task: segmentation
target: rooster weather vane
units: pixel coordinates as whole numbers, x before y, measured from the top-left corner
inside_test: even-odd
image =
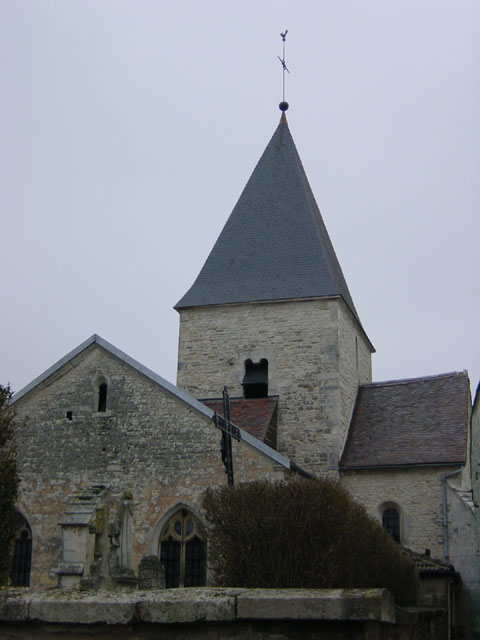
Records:
[[[282,101],[279,106],[280,110],[284,112],[288,109],[289,105],[285,100],[285,71],[290,74],[290,72],[286,65],[285,54],[285,45],[286,37],[288,32],[288,28],[282,33],[280,35],[283,42],[283,57],[278,56],[278,60],[279,59],[282,65]]]

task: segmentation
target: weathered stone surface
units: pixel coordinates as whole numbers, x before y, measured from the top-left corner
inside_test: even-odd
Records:
[[[279,395],[277,437],[279,451],[311,473],[337,475],[338,463],[359,383],[371,381],[371,355],[370,346],[363,333],[340,298],[215,306],[181,310],[177,384],[197,397],[206,398],[219,396],[223,385],[227,385],[231,396],[243,396],[242,384],[246,358],[258,363],[262,358],[268,359],[268,394]]]
[[[134,618],[136,602],[135,598],[126,597],[121,593],[110,594],[106,592],[87,593],[75,591],[71,591],[62,595],[55,593],[46,597],[40,597],[40,594],[32,596],[30,603],[29,618],[33,620],[40,620],[46,622],[88,624],[101,622],[108,624],[126,624]]]
[[[227,482],[220,452],[220,432],[211,421],[201,417],[180,400],[140,373],[97,345],[93,345],[45,381],[17,401],[16,406],[19,418],[17,433],[19,467],[23,470],[18,505],[31,526],[33,536],[33,586],[55,586],[57,576],[49,576],[50,570],[61,562],[85,562],[85,574],[91,566],[84,556],[86,545],[93,562],[93,535],[87,526],[83,528],[84,540],[64,539],[64,555],[61,559],[60,528],[70,498],[93,486],[105,487],[102,503],[108,508],[112,518],[120,511],[125,490],[131,491],[135,504],[132,519],[132,569],[137,574],[139,561],[145,555],[158,553],[159,524],[164,516],[178,505],[186,505],[199,517],[204,489]],[[238,482],[262,478],[281,479],[286,469],[279,470],[274,461],[242,442],[233,445],[235,477]],[[95,412],[96,382],[100,375],[107,379],[110,407],[108,415]],[[64,576],[61,583],[68,588],[76,583],[71,576]],[[72,420],[65,416],[72,411]]]
[[[147,622],[176,623],[187,623],[201,621],[227,621],[236,619],[235,604],[235,590],[206,589],[200,588],[198,589],[178,589],[164,591],[161,597],[156,596],[152,597],[148,593],[139,599],[138,614],[141,620]]]
[[[138,575],[139,575],[138,584],[140,590],[161,589],[165,589],[165,570],[158,556],[151,555],[143,557],[139,564]]]
[[[0,621],[14,621],[29,620],[29,605],[27,599],[23,597],[23,594],[16,594],[14,590],[10,590],[10,593],[6,591],[0,593]]]
[[[57,574],[76,575],[83,575],[84,571],[84,563],[76,563],[60,562],[57,569]]]
[[[0,621],[19,621],[38,620],[46,622],[85,624],[101,623],[112,624],[126,624],[133,620],[154,623],[188,623],[200,621],[227,621],[246,619],[271,620],[373,620],[395,623],[395,606],[389,591],[382,589],[327,590],[186,588],[155,591],[116,592],[102,591],[94,592],[52,590],[46,591],[27,591],[23,595],[13,592],[0,600]]]
[[[8,640],[29,640],[34,637],[41,640],[77,638],[83,640],[94,637],[110,640],[121,638],[184,640],[236,639],[241,640],[292,640],[300,638],[311,640],[446,640],[448,636],[448,620],[445,610],[395,610],[390,594],[385,589],[329,590],[294,590],[191,588],[143,592],[139,591],[126,593],[101,591],[96,593],[67,592],[57,589],[44,591],[6,590],[0,598],[0,638]]]
[[[353,497],[364,505],[372,516],[381,521],[382,507],[385,503],[394,503],[400,512],[400,538],[403,544],[419,552],[430,549],[433,557],[443,558],[444,551],[443,503],[441,477],[451,469],[447,467],[426,467],[428,468],[392,469],[385,469],[361,471],[351,471],[342,473],[342,484],[351,493]]]
[[[237,615],[239,619],[314,620],[379,620],[383,622],[396,622],[395,604],[389,592],[385,589],[372,589],[366,590],[360,589],[344,590],[340,589],[324,590],[271,590],[256,589],[246,590],[237,596]]]

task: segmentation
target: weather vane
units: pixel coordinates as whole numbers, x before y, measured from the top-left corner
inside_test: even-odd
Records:
[[[279,106],[281,111],[286,111],[289,105],[285,100],[285,71],[289,73],[290,72],[286,65],[285,56],[285,45],[286,37],[288,32],[288,28],[282,33],[280,35],[283,42],[283,58],[278,57],[282,65],[282,101]]]

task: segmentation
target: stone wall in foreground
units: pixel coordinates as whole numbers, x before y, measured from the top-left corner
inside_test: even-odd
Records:
[[[38,640],[72,638],[86,640],[95,637],[100,640],[113,640],[119,638],[185,640],[225,640],[233,638],[240,640],[284,640],[298,638],[311,640],[448,640],[445,611],[435,610],[403,610],[396,608],[390,593],[386,589],[318,590],[290,590],[201,588],[156,591],[112,592],[63,592],[56,590],[37,592],[7,590],[0,595],[0,638],[7,640],[22,640],[34,637]]]

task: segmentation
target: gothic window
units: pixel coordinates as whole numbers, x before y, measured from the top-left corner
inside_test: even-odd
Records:
[[[166,588],[198,586],[204,586],[206,579],[206,546],[200,523],[197,518],[186,509],[182,509],[177,512],[168,522],[163,529],[160,539],[160,558],[165,570]]]
[[[32,547],[32,536],[30,527],[27,521],[21,514],[17,512],[17,534],[14,542],[13,555],[11,563],[10,576],[12,586],[28,587],[30,584],[30,578]]]
[[[242,381],[245,398],[259,398],[268,396],[268,360],[263,358],[258,363],[254,363],[250,358],[245,361],[245,374]]]
[[[396,542],[400,542],[400,517],[399,512],[396,508],[390,507],[383,511],[382,518],[382,524],[384,528],[391,536]]]

